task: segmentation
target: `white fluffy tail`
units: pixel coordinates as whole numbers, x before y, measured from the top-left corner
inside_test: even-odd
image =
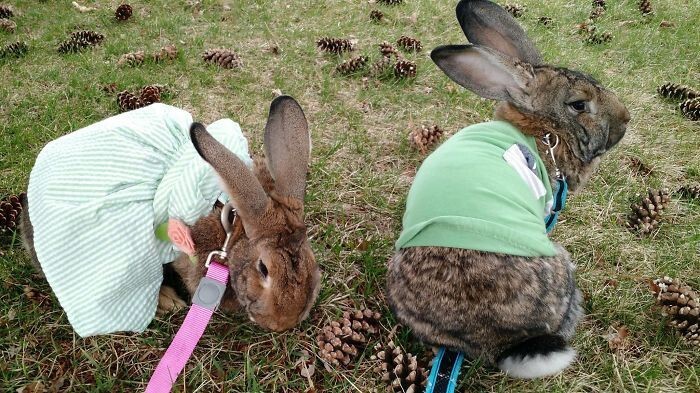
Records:
[[[531,379],[554,375],[560,372],[566,368],[572,363],[576,356],[576,351],[569,347],[562,337],[553,335],[546,335],[528,339],[505,352],[500,358],[498,362],[499,368],[508,375],[518,378]]]

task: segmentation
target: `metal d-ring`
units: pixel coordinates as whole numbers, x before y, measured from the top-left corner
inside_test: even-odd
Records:
[[[559,144],[560,140],[558,135],[554,134],[555,140],[554,144],[552,146],[551,139],[552,133],[546,133],[543,138],[543,142],[548,148],[548,150],[555,168],[555,174],[558,179],[562,179],[561,171],[560,171],[556,162],[554,154],[554,150]]]
[[[221,213],[221,222],[226,233],[228,234],[232,232],[232,228],[235,223],[237,216],[236,210],[230,202],[223,206]],[[229,216],[232,210],[234,214],[233,219],[230,223],[229,221]]]

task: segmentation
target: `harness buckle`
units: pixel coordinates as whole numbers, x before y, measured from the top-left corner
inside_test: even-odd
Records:
[[[555,176],[562,181],[563,177],[559,168],[556,162],[554,154],[554,149],[558,146],[560,141],[559,136],[555,134],[554,137],[556,138],[553,146],[551,140],[552,133],[548,133],[544,135],[542,142],[548,147],[549,153],[555,168]]]
[[[216,255],[222,262],[229,256],[226,250],[230,241],[232,237],[233,228],[237,218],[237,212],[230,202],[223,206],[220,217],[222,225],[226,233],[226,237],[223,245],[221,249],[210,252],[204,265],[207,269],[210,265],[212,260]],[[229,222],[229,217],[232,212],[233,214],[233,219]]]

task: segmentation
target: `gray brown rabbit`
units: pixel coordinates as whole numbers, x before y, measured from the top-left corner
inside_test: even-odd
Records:
[[[495,121],[471,126],[457,133],[432,153],[420,167],[408,196],[402,234],[396,244],[397,250],[388,263],[387,299],[397,318],[426,343],[461,351],[471,358],[479,358],[515,377],[533,378],[556,374],[568,366],[575,358],[575,352],[568,343],[582,314],[581,295],[575,284],[575,265],[567,251],[547,237],[544,217],[552,213],[553,185],[564,179],[572,192],[582,187],[599,165],[601,156],[621,140],[630,119],[629,112],[616,96],[591,77],[579,72],[544,64],[538,51],[512,17],[499,6],[489,1],[462,1],[456,7],[457,18],[470,44],[442,46],[432,51],[431,58],[451,79],[482,97],[500,101],[495,110]]]
[[[303,111],[293,99],[282,96],[273,101],[265,132],[265,149],[267,161],[256,159],[254,174],[235,156],[208,134],[201,124],[193,124],[191,131],[192,140],[199,154],[216,169],[231,196],[242,226],[228,252],[230,256],[231,286],[222,299],[221,309],[232,311],[241,306],[246,310],[251,320],[268,329],[279,331],[291,328],[307,317],[320,289],[320,273],[306,234],[303,205],[310,148],[310,139]],[[194,266],[187,255],[183,255],[172,264],[183,280],[191,295],[206,272],[203,265],[209,252],[219,249],[226,238],[221,222],[219,210],[199,220],[192,229],[198,263]]]
[[[192,123],[186,148],[194,147],[196,151],[216,172],[237,213],[233,237],[226,251],[230,257],[226,262],[230,269],[230,281],[220,306],[225,312],[244,308],[250,319],[265,328],[277,331],[291,328],[307,317],[320,289],[320,271],[307,238],[303,205],[311,144],[307,123],[301,107],[292,97],[282,96],[275,99],[271,104],[264,137],[266,160],[257,160],[253,171],[235,154],[217,140],[199,123]],[[205,262],[209,253],[223,247],[225,235],[218,208],[211,213],[198,219],[191,228],[191,237],[194,244],[194,259],[184,253],[168,266],[177,273],[189,295],[193,294],[200,280],[206,273]],[[35,249],[35,228],[29,218],[32,207],[25,198],[21,223],[25,246],[37,271],[44,273]],[[159,309],[167,310],[185,304],[172,287],[163,284],[158,295],[157,285],[153,295],[158,297]],[[172,247],[169,243],[159,243],[155,238],[147,240],[159,247]],[[155,225],[146,217],[145,226]],[[71,269],[70,261],[65,261],[65,269]],[[80,240],[81,233],[75,233],[75,239]],[[162,108],[176,114],[183,112]],[[139,166],[138,157],[132,165]],[[155,112],[162,109],[153,107]]]

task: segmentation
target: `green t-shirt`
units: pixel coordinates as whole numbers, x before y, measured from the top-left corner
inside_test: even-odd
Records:
[[[408,195],[402,233],[396,243],[396,249],[420,246],[438,246],[468,249],[522,256],[556,256],[555,247],[546,234],[544,219],[551,205],[552,191],[546,169],[537,152],[534,138],[523,134],[511,124],[500,120],[470,126],[460,131],[444,143],[429,156],[420,167]],[[514,147],[529,150],[529,158],[534,161],[534,176],[542,189],[541,196],[537,197],[523,177],[504,157],[505,152]]]

